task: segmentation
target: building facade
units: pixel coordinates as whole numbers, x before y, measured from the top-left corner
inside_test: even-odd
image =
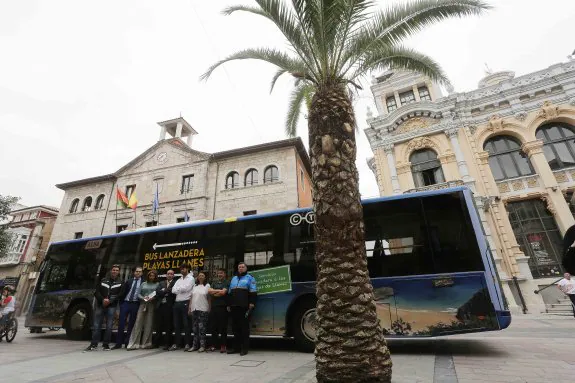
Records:
[[[12,238],[12,242],[5,254],[0,254],[0,286],[10,285],[16,288],[17,316],[25,312],[32,292],[35,286],[38,273],[38,268],[44,258],[58,212],[56,208],[45,206],[26,207],[21,205],[16,205],[10,213],[7,232]]]
[[[522,297],[529,312],[541,312],[562,297],[554,287],[535,295],[533,291],[557,280],[563,273],[561,262],[563,233],[575,223],[572,199],[575,188],[575,61],[571,60],[519,77],[508,71],[489,73],[480,81],[477,90],[459,94],[448,88],[448,96],[443,96],[439,87],[424,76],[402,72],[389,72],[373,80],[372,89],[378,116],[368,111],[368,127],[365,131],[375,157],[367,160],[376,177],[381,195],[389,195],[461,185],[466,185],[474,192],[475,200],[510,308],[517,313],[522,307]]]
[[[51,241],[57,241],[115,233],[129,228],[169,224],[186,221],[207,220],[238,216],[311,206],[310,161],[301,139],[295,138],[215,153],[204,153],[191,148],[192,138],[197,133],[182,117],[158,123],[161,129],[159,141],[143,153],[114,173],[56,185],[65,192]],[[117,205],[117,189],[129,199],[134,192],[138,201],[136,209]],[[153,201],[157,189],[158,193],[159,208],[156,214],[153,210]]]

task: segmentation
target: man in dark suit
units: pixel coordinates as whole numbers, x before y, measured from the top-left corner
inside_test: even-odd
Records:
[[[118,349],[122,348],[122,345],[127,345],[136,320],[137,314],[139,307],[138,290],[143,282],[142,277],[143,268],[138,266],[134,270],[133,277],[127,280],[123,285],[119,296],[120,308],[120,312],[116,344],[112,349]],[[127,320],[128,322],[127,335],[124,334],[124,330]]]
[[[173,305],[175,300],[175,296],[171,291],[175,281],[174,277],[175,273],[174,270],[168,270],[166,274],[166,281],[161,281],[156,294],[159,304],[155,314],[155,332],[154,347],[160,347],[163,343],[164,347],[163,350],[168,350],[172,344],[173,324]],[[163,331],[165,335],[162,340]]]

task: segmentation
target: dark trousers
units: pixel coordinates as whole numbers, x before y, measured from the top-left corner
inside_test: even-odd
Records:
[[[123,301],[120,305],[120,311],[118,329],[116,344],[119,345],[125,344],[127,346],[133,328],[136,320],[137,314],[139,307],[139,302],[131,302]],[[125,336],[124,334],[125,325],[128,320],[127,334]]]
[[[571,301],[573,307],[574,317],[575,315],[575,294],[567,294]]]
[[[173,320],[173,308],[172,304],[168,303],[162,303],[156,311],[155,320],[156,320],[155,325],[155,338],[153,342],[155,346],[165,345],[166,346],[172,346]],[[163,336],[164,331],[165,335]]]
[[[228,312],[226,306],[213,306],[210,313],[209,322],[211,333],[212,334],[211,339],[212,346],[216,347],[225,346],[227,342]]]
[[[188,317],[188,309],[189,301],[185,300],[187,301],[175,302],[173,308],[173,319],[175,334],[175,339],[174,344],[181,347],[181,336],[182,330],[184,330],[185,338],[185,345],[191,345],[191,330],[190,321]]]
[[[249,345],[250,327],[249,323],[250,317],[246,318],[246,314],[248,309],[244,307],[232,306],[231,311],[232,326],[234,337],[234,350],[242,350],[247,352],[249,349]]]
[[[113,322],[115,314],[117,309],[117,305],[113,306],[109,306],[105,308],[101,306],[97,305],[94,314],[94,318],[92,334],[92,340],[91,345],[97,346],[100,340],[101,331],[104,319],[106,319],[106,328],[104,337],[103,342],[104,345],[109,345],[111,339]]]

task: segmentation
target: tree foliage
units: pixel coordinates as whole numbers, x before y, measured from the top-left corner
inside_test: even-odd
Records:
[[[8,217],[13,205],[19,201],[19,197],[6,196],[0,195],[0,223],[4,223],[0,225],[0,254],[3,254],[7,251],[8,247],[11,243],[12,238],[10,236],[6,231],[8,227],[6,223],[7,223]]]

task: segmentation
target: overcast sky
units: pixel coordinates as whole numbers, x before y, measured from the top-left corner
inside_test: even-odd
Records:
[[[158,122],[182,115],[199,133],[192,144],[195,149],[207,152],[220,151],[284,138],[284,120],[291,80],[287,78],[280,82],[273,94],[269,95],[269,82],[275,70],[272,66],[257,62],[236,62],[216,71],[207,84],[197,79],[211,63],[234,51],[247,47],[284,46],[284,40],[269,24],[249,15],[221,16],[223,7],[243,1],[215,0],[126,1],[32,0],[0,1],[0,194],[21,196],[21,203],[60,206],[63,193],[54,184],[114,172],[156,142],[159,134]],[[574,49],[575,2],[568,0],[490,0],[496,8],[483,17],[451,21],[429,29],[409,40],[407,44],[433,56],[444,68],[458,91],[472,90],[483,75],[486,62],[492,70],[512,70],[521,75],[564,61]],[[355,106],[360,129],[358,159],[362,196],[378,195],[376,182],[365,161],[372,154],[364,134],[366,106],[373,103],[368,90]],[[307,146],[306,120],[300,121],[300,134]],[[383,7],[391,1],[379,0]]]

